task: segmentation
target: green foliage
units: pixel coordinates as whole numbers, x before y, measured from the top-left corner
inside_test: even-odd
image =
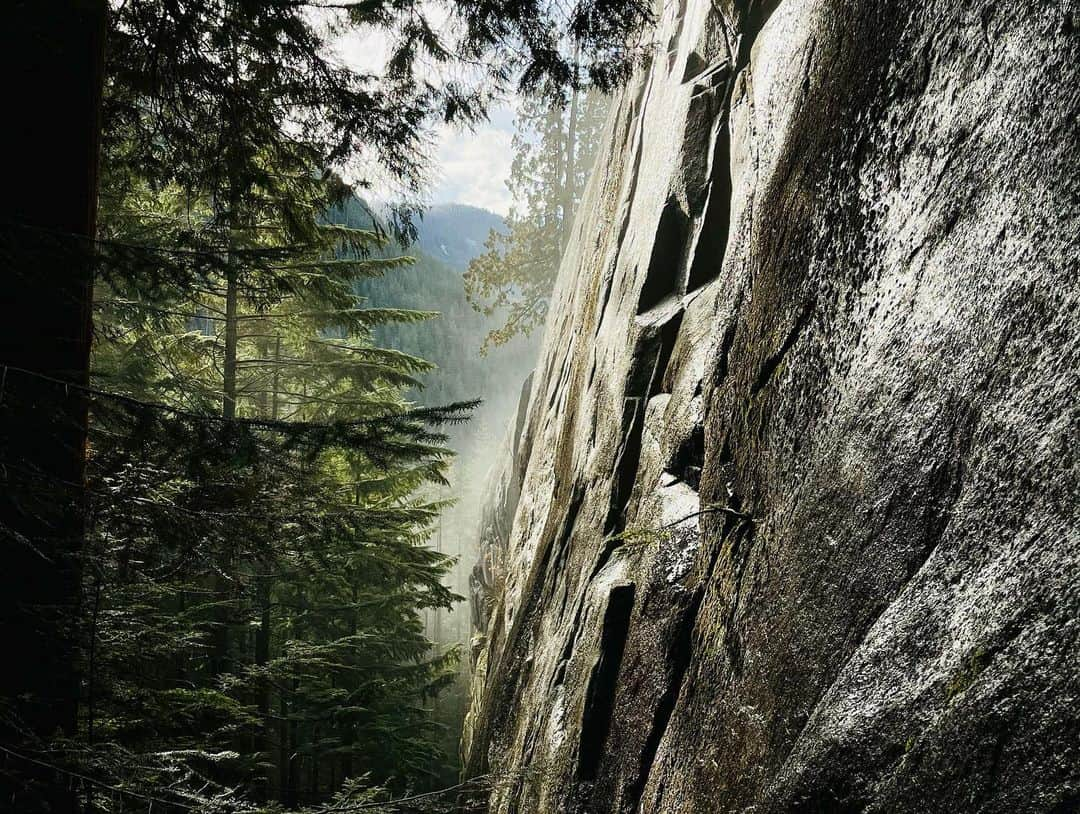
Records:
[[[440,425],[463,420],[470,405],[418,409],[404,399],[431,365],[416,356],[376,345],[372,331],[383,325],[426,321],[433,315],[402,308],[366,308],[354,292],[358,281],[397,272],[411,261],[388,253],[388,235],[374,223],[353,225],[332,215],[349,191],[328,168],[365,142],[405,185],[415,184],[417,126],[427,101],[406,87],[372,92],[359,77],[331,66],[301,10],[254,3],[161,4],[135,1],[118,9],[106,128],[93,381],[107,395],[93,400],[90,467],[91,529],[86,554],[83,740],[99,777],[148,796],[238,808],[274,799],[291,808],[328,799],[352,776],[401,792],[425,783],[440,771],[439,730],[425,704],[453,680],[456,652],[435,653],[419,618],[424,609],[449,608],[457,598],[442,583],[451,561],[425,544],[443,505],[419,494],[425,484],[444,484],[449,455]],[[156,28],[178,36],[151,49],[138,33]],[[115,810],[114,797],[88,791],[88,810]],[[96,761],[102,743],[109,743],[112,759]]]
[[[972,652],[963,662],[956,672],[951,676],[945,687],[945,696],[946,702],[951,702],[954,698],[967,691],[989,665],[992,657],[982,647],[977,647]]]
[[[356,296],[363,281],[400,273],[410,262],[389,247],[412,236],[412,205],[424,178],[425,130],[434,120],[476,121],[488,97],[513,82],[554,95],[576,81],[562,55],[568,37],[583,45],[585,69],[597,85],[610,84],[632,67],[649,10],[638,0],[604,4],[437,2],[386,0],[329,4],[270,0],[126,0],[110,4],[96,271],[87,483],[44,484],[30,461],[24,480],[86,512],[79,615],[81,696],[77,735],[30,744],[37,757],[7,752],[77,785],[85,811],[255,811],[359,801],[361,807],[429,783],[443,762],[430,702],[454,680],[456,652],[438,652],[425,636],[420,614],[457,600],[443,584],[450,560],[425,544],[445,504],[424,496],[445,482],[449,459],[443,427],[465,418],[470,404],[418,407],[411,400],[433,367],[420,356],[380,345],[378,333],[422,323],[432,315],[395,304],[367,304]],[[386,72],[368,74],[349,69],[333,53],[333,36],[375,31],[394,43]],[[384,226],[334,217],[372,175],[401,204]],[[454,76],[421,75],[420,62]],[[432,26],[427,15],[442,14],[447,25]]]
[[[532,366],[534,349],[531,343],[512,343],[498,348],[498,352],[483,360],[476,351],[493,324],[493,319],[479,313],[469,305],[463,290],[461,272],[418,252],[413,264],[397,273],[378,280],[360,280],[356,289],[368,305],[380,307],[385,304],[414,309],[429,309],[438,305],[439,319],[420,323],[395,323],[378,326],[374,331],[377,343],[399,348],[435,363],[437,368],[418,375],[424,388],[414,392],[416,398],[428,404],[451,403],[502,390],[507,375],[513,376],[515,387]]]
[[[420,62],[430,74],[432,66],[484,66],[482,74],[503,84],[516,78],[519,91],[527,95],[539,92],[555,96],[576,80],[575,74],[583,71],[591,84],[608,91],[628,77],[631,70],[646,57],[649,45],[644,36],[653,18],[653,4],[644,0],[608,0],[599,4],[593,0],[514,0],[368,0],[344,4],[353,23],[384,26],[393,42],[387,65],[387,75],[403,79],[413,77]],[[566,45],[572,41],[579,47],[572,60],[568,55]],[[454,113],[456,100],[450,98],[446,112]]]
[[[214,778],[224,785],[241,784],[256,798],[287,792],[290,781],[309,789],[315,765],[325,773],[317,792],[330,793],[333,774],[367,771],[391,784],[416,784],[440,766],[436,730],[422,704],[451,679],[455,654],[434,655],[417,616],[423,608],[448,607],[456,598],[441,584],[448,560],[423,544],[441,506],[412,497],[417,484],[439,478],[447,456],[429,423],[457,417],[457,411],[411,411],[402,405],[362,419],[321,424],[253,419],[237,421],[104,398],[94,401],[91,493],[94,524],[86,571],[86,740],[120,745],[158,773],[158,754],[191,755],[198,777],[207,751],[237,753],[227,766],[216,764]],[[287,764],[296,752],[284,789],[276,787],[263,766]],[[152,777],[128,772],[125,783],[153,787]]]

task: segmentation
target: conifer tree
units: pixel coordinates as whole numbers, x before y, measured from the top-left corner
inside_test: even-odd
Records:
[[[157,673],[160,692],[139,693],[120,672],[90,675],[106,692],[94,692],[114,742],[186,756],[173,767],[180,777],[200,776],[293,806],[331,793],[355,768],[387,781],[417,782],[438,760],[419,701],[444,683],[448,656],[431,660],[416,614],[425,607],[447,606],[454,597],[440,584],[447,562],[421,545],[438,507],[411,497],[419,484],[440,480],[447,452],[422,423],[458,417],[462,409],[411,411],[400,395],[428,365],[417,358],[372,346],[370,328],[389,321],[423,319],[427,314],[360,307],[351,289],[356,278],[388,272],[406,261],[371,256],[387,239],[376,231],[329,222],[324,215],[349,191],[326,167],[342,146],[320,140],[327,90],[313,96],[280,43],[301,38],[289,20],[256,5],[225,2],[216,15],[194,8],[186,24],[204,27],[211,48],[176,56],[187,61],[169,67],[187,77],[178,103],[157,111],[121,94],[106,142],[111,184],[104,202],[103,243],[116,249],[116,266],[104,268],[98,301],[102,333],[96,373],[114,391],[218,421],[227,438],[191,436],[154,462],[152,483],[122,455],[106,472],[156,513],[164,488],[169,508],[195,491],[201,544],[171,581],[158,575],[142,605],[158,612],[183,606],[186,636],[159,638],[186,667]],[[376,132],[367,127],[408,184],[415,127]],[[129,542],[144,565],[159,551],[190,550],[193,542],[157,521],[158,533]],[[103,548],[98,579],[125,586],[134,576],[130,550],[114,562]],[[378,103],[400,107],[389,115],[407,123],[419,102],[388,94]],[[141,630],[109,592],[104,598],[111,617]],[[144,174],[159,150],[169,154],[170,173]],[[107,660],[100,626],[90,633],[97,660]],[[351,100],[351,74],[329,90]],[[119,735],[149,725],[165,729],[129,740]],[[245,419],[261,429],[229,443]],[[120,649],[110,656],[130,668],[137,655]],[[196,87],[225,83],[227,94],[192,92]],[[274,450],[273,433],[284,432],[293,446]],[[337,439],[325,427],[353,428]],[[307,112],[311,129],[293,127]],[[101,533],[117,537],[107,522]]]
[[[335,223],[326,215],[353,192],[340,176],[364,158],[405,200],[415,195],[423,175],[422,133],[432,118],[473,120],[493,87],[511,82],[552,93],[567,83],[566,61],[551,44],[573,34],[595,83],[614,83],[635,60],[634,37],[649,15],[636,0],[564,10],[559,3],[295,2],[291,0],[126,0],[110,4],[103,142],[102,216],[94,251],[96,325],[93,379],[84,360],[55,371],[38,358],[22,370],[39,385],[4,391],[5,541],[35,553],[56,551],[55,528],[17,526],[28,505],[64,505],[65,561],[15,562],[11,584],[30,579],[22,605],[40,605],[39,576],[61,586],[46,662],[59,692],[13,681],[5,692],[5,750],[21,764],[5,764],[5,782],[25,810],[68,810],[77,793],[86,811],[120,811],[149,802],[185,810],[252,810],[258,799],[294,806],[361,791],[357,785],[416,786],[436,761],[429,717],[420,702],[447,681],[448,655],[432,655],[417,612],[454,601],[441,583],[447,560],[423,544],[441,505],[418,497],[420,486],[442,480],[448,454],[438,425],[462,419],[468,405],[417,409],[402,398],[426,363],[374,345],[371,328],[424,315],[364,307],[351,294],[356,278],[390,271],[404,261],[379,255],[387,234],[409,235],[408,209],[393,213],[385,230]],[[33,275],[41,263],[12,248],[20,230],[58,227],[60,237],[83,231],[82,257],[94,228],[91,161],[87,160],[89,219],[39,222],[12,200],[3,258],[42,315],[43,344],[62,345],[89,326],[89,276]],[[337,63],[328,37],[354,27],[384,31],[395,43],[388,70],[367,76]],[[8,725],[17,687],[28,687],[32,705],[62,709],[60,730],[30,720],[30,732]],[[85,99],[73,76],[95,74],[89,50],[59,94],[38,88],[46,100]],[[19,58],[52,39],[46,14],[33,13],[33,36],[9,49]],[[431,80],[417,70],[420,60],[467,67],[463,81]],[[76,731],[73,656],[66,644],[78,638],[82,685]],[[72,269],[70,249],[50,253],[45,269]],[[82,472],[85,404],[91,415],[86,483]],[[60,450],[72,466],[61,471],[38,448]],[[2,364],[15,371],[16,342],[4,342]],[[24,614],[17,621],[27,641],[38,631]],[[447,26],[430,25],[431,9],[441,7]],[[44,194],[64,197],[63,183],[49,184]],[[32,414],[44,402],[62,412]],[[41,791],[45,775],[61,792]]]
[[[486,336],[481,351],[503,344],[518,335],[528,335],[545,321],[550,293],[569,238],[575,212],[597,152],[608,107],[608,98],[595,89],[586,91],[574,86],[565,102],[553,104],[541,96],[526,97],[519,108],[513,145],[515,153],[508,186],[515,200],[504,231],[491,230],[483,253],[472,261],[464,277],[465,293],[475,308],[487,315],[505,315],[505,323]]]

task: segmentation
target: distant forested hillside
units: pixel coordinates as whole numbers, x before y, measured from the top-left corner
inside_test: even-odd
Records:
[[[489,403],[498,399],[505,388],[504,376],[511,375],[523,380],[531,368],[534,354],[534,342],[519,339],[482,357],[479,353],[480,343],[495,321],[475,311],[466,300],[460,272],[420,251],[409,250],[416,263],[385,278],[360,281],[357,285],[357,292],[367,299],[367,306],[439,311],[440,316],[433,320],[411,324],[390,324],[376,328],[376,339],[382,345],[419,356],[436,364],[439,369],[421,377],[425,382],[425,389],[417,395],[418,400],[430,406],[480,397]],[[521,382],[517,380],[512,388],[514,398]]]
[[[499,318],[478,313],[466,300],[461,276],[472,257],[479,253],[490,228],[502,227],[503,219],[493,213],[470,206],[451,204],[431,208],[417,224],[420,233],[416,245],[406,250],[394,249],[390,254],[406,254],[414,258],[414,264],[385,277],[362,280],[356,284],[357,293],[366,298],[366,306],[401,308],[440,312],[438,318],[421,323],[380,325],[375,331],[377,343],[421,357],[438,365],[438,370],[420,377],[426,387],[413,397],[429,406],[479,398],[485,402],[475,417],[474,424],[493,422],[498,425],[487,428],[498,437],[506,414],[516,402],[518,389],[532,367],[538,338],[518,338],[482,357],[478,351],[487,333],[499,323]],[[331,219],[357,228],[373,222],[364,202],[355,199],[331,215]],[[456,260],[441,260],[432,254],[431,247],[445,246],[445,255]]]
[[[462,204],[445,204],[432,207],[425,212],[419,227],[418,249],[463,273],[473,258],[482,253],[485,241],[493,228],[505,233],[506,226],[503,218],[487,210]]]

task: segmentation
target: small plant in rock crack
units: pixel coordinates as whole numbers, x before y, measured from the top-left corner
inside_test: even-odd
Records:
[[[945,685],[945,701],[949,702],[966,691],[973,685],[980,675],[990,664],[991,657],[982,647],[975,649]]]
[[[664,527],[657,528],[640,525],[632,525],[621,532],[605,538],[605,545],[616,547],[640,547],[665,542],[671,539],[671,530]]]
[[[709,504],[696,511],[659,526],[651,526],[636,524],[629,526],[623,531],[605,538],[605,544],[617,547],[623,545],[638,546],[672,540],[676,530],[686,522],[710,514],[725,514],[741,522],[754,523],[759,521],[749,514],[718,504]]]

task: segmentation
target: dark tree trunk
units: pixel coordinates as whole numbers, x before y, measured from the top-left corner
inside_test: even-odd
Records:
[[[580,55],[579,46],[575,45],[573,61],[574,81],[569,109],[564,161],[565,168],[561,246],[559,250],[566,251],[572,229],[577,194],[576,185],[578,168],[577,161],[577,132],[579,113],[579,73],[578,64]]]
[[[236,418],[237,399],[238,289],[234,252],[230,251],[227,260],[228,271],[226,282],[224,340],[222,415],[228,422]],[[214,624],[211,630],[208,666],[211,677],[218,677],[233,668],[230,657],[231,634],[234,623],[233,602],[235,594],[232,586],[222,573],[215,571],[211,581],[216,603],[214,614]],[[231,572],[236,563],[230,556],[221,563],[223,568]]]
[[[227,421],[236,418],[237,383],[236,378],[238,338],[238,284],[236,272],[234,268],[235,257],[230,251],[229,262],[229,271],[226,282],[225,324],[223,374],[223,416]]]
[[[0,637],[9,656],[0,675],[0,688],[5,706],[12,702],[24,731],[18,733],[6,714],[0,732],[4,747],[23,755],[39,740],[75,731],[79,688],[75,657],[75,621],[79,592],[79,560],[84,534],[87,409],[92,293],[92,239],[95,229],[105,26],[105,0],[12,0],[5,8],[0,33],[2,59],[5,165],[0,208],[0,257],[6,312],[0,322],[0,540],[3,546],[3,567],[0,571]],[[0,809],[14,803],[14,811],[73,811],[76,799],[68,778],[8,754],[0,776]],[[19,786],[18,775],[39,785],[40,797],[13,797]]]
[[[278,755],[278,787],[279,801],[284,805],[289,805],[289,791],[291,760],[291,744],[289,722],[288,723],[289,705],[283,687],[279,697],[279,721],[278,726],[279,730],[278,743],[279,748]]]
[[[287,741],[288,747],[286,753],[287,781],[284,787],[283,803],[288,809],[296,808],[299,803],[300,771],[301,767],[298,751],[299,743],[298,720],[294,717],[288,721],[288,737]],[[293,678],[292,685],[292,690],[294,697],[299,687],[299,681]]]
[[[260,623],[256,633],[254,660],[255,665],[265,669],[270,659],[271,623],[271,585],[269,575],[261,574],[257,576]],[[271,719],[271,686],[267,677],[261,677],[258,682],[258,695],[257,704],[262,727],[261,732],[256,737],[254,751],[265,750],[267,762],[272,759],[275,740],[273,730],[274,725]],[[269,773],[266,778],[266,787],[264,799],[270,800],[273,778]]]

